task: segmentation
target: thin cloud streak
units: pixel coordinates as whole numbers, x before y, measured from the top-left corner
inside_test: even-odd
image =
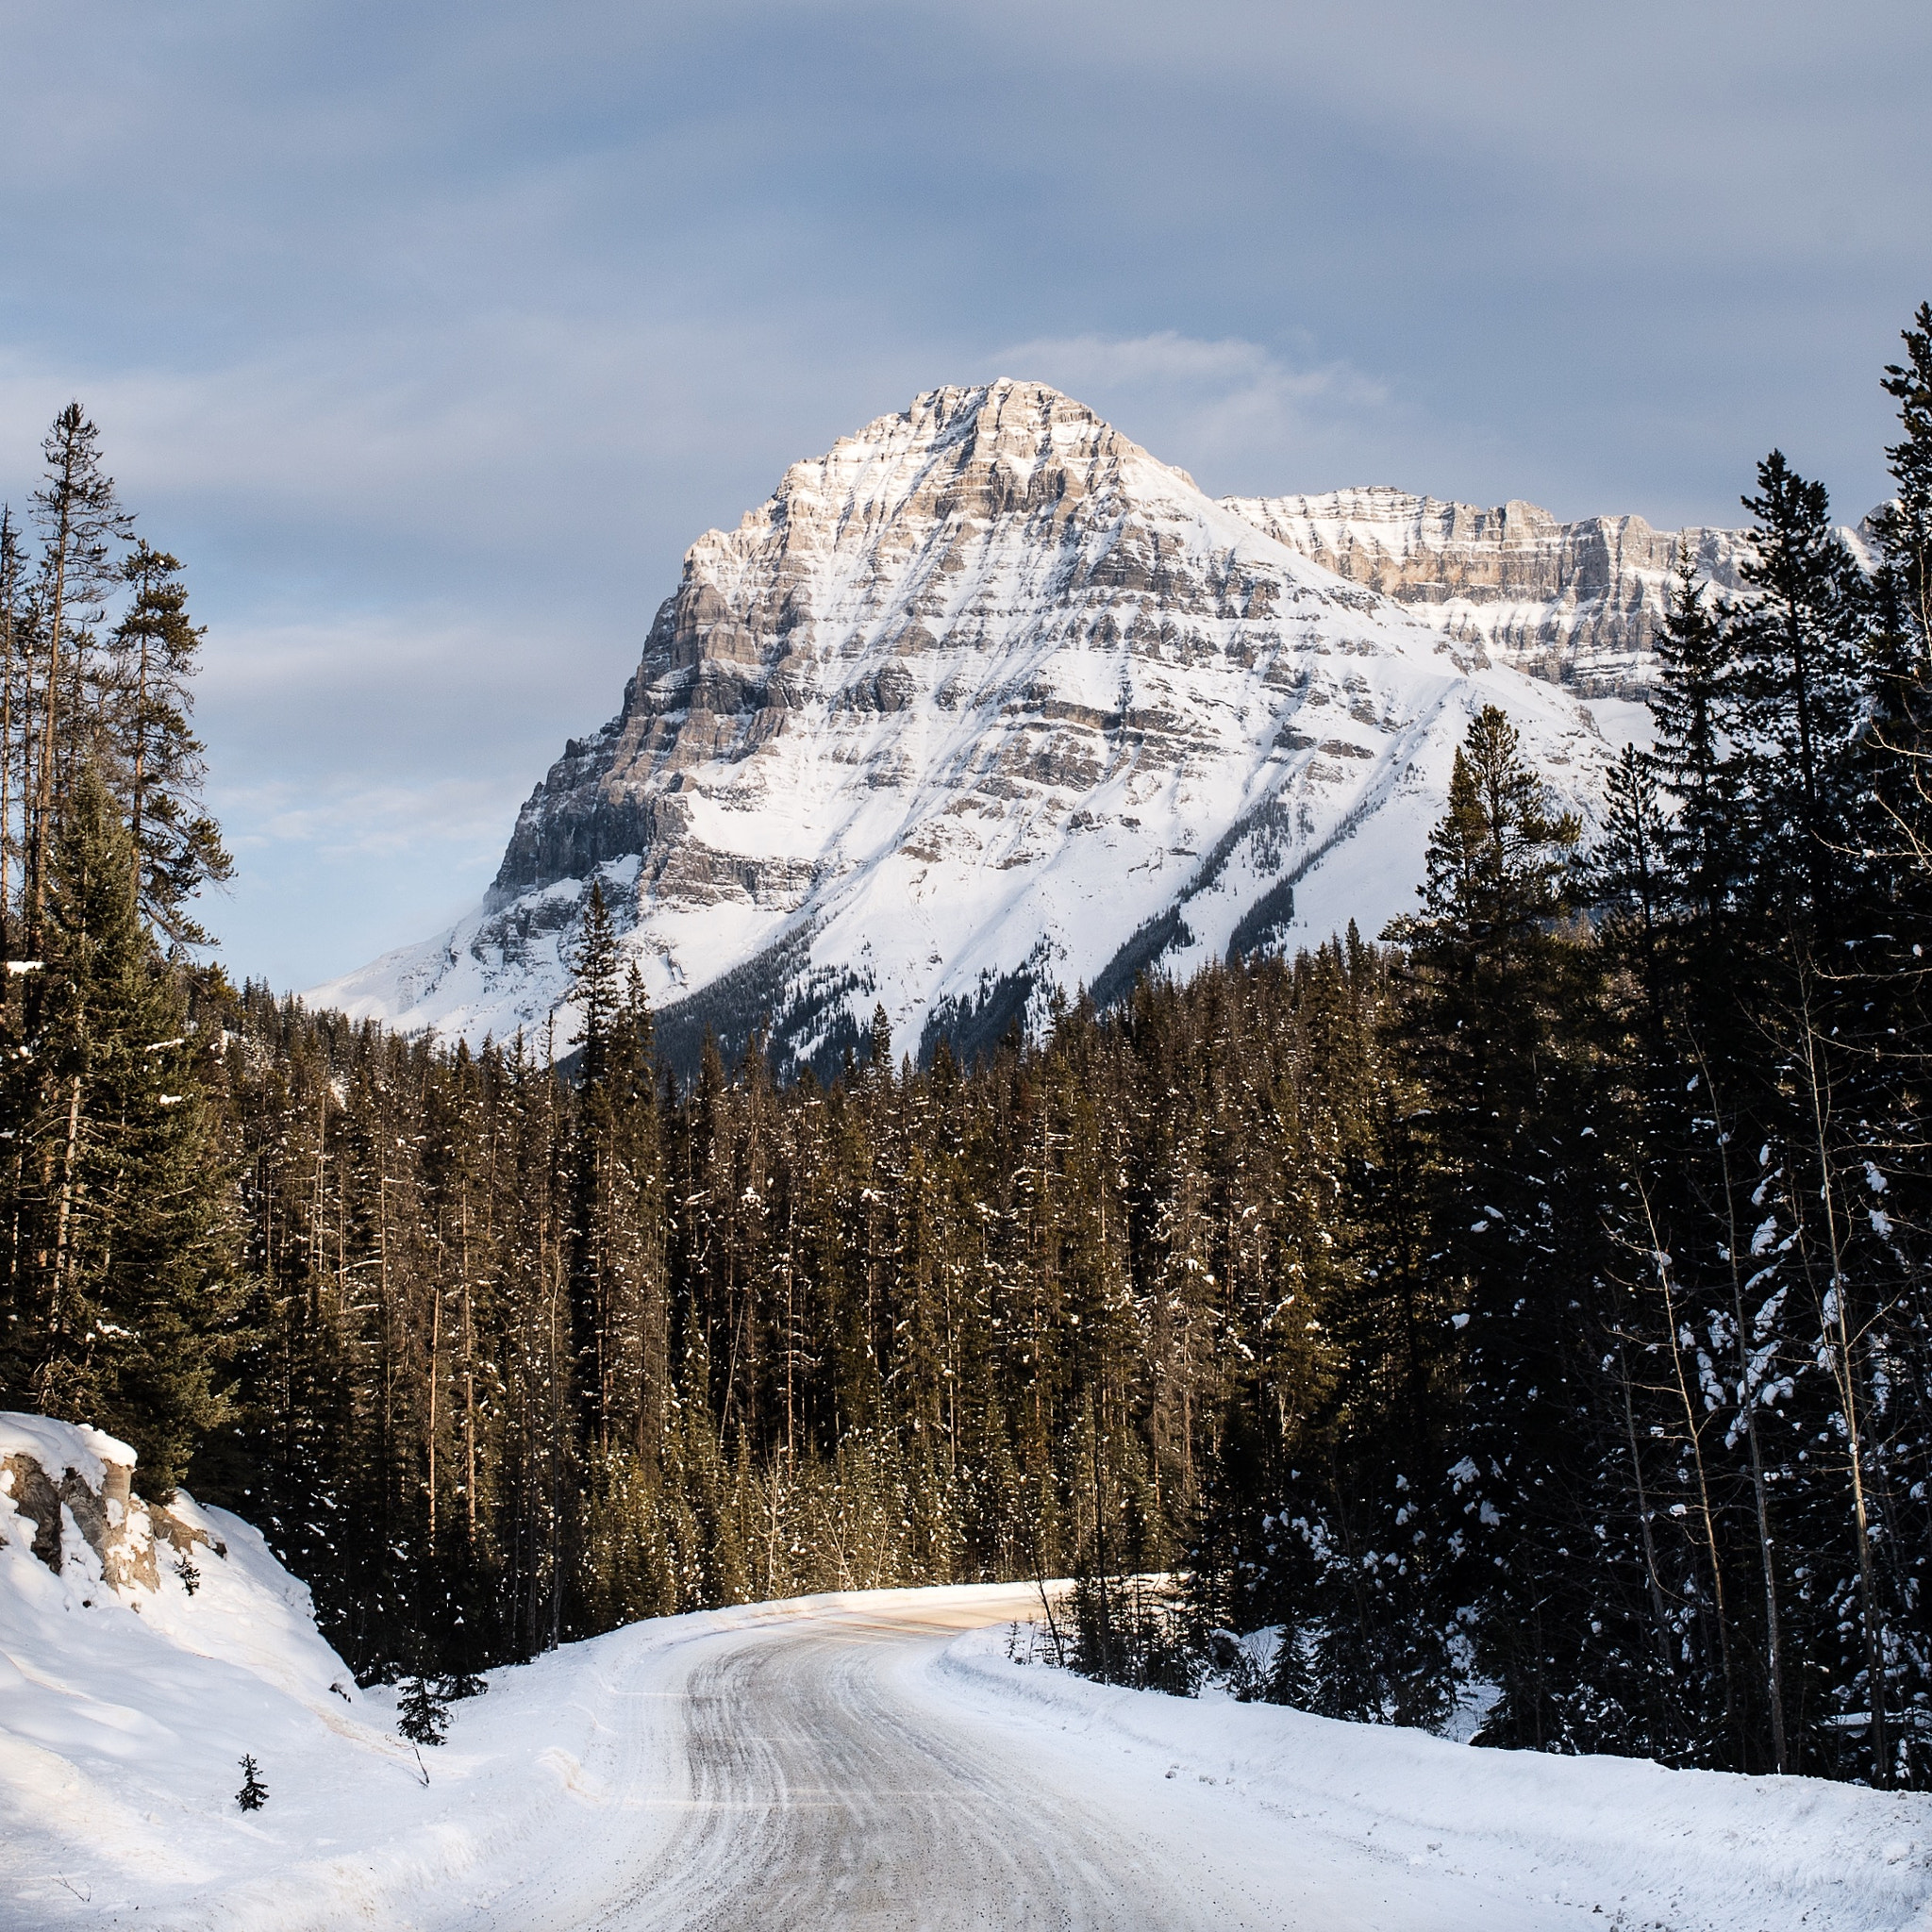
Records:
[[[1003,371],[1041,378],[1086,402],[1163,460],[1186,469],[1213,494],[1316,489],[1329,482],[1358,482],[1362,452],[1401,433],[1403,415],[1389,385],[1341,361],[1299,367],[1259,343],[1234,338],[1205,341],[1165,331],[1124,340],[1091,335],[1027,341],[998,353]]]

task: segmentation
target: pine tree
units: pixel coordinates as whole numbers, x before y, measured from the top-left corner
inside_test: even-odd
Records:
[[[37,1340],[30,1385],[38,1407],[114,1429],[138,1448],[149,1492],[164,1500],[183,1475],[196,1441],[225,1412],[217,1376],[236,1303],[225,1165],[216,1148],[196,1048],[177,980],[159,958],[136,908],[132,843],[106,787],[90,766],[79,774],[49,867],[45,971],[32,977],[25,1034],[32,1052],[16,1073],[15,1117],[31,1162],[10,1272],[21,1288],[31,1282],[30,1322]]]
[[[1856,835],[1855,761],[1846,756],[1861,712],[1864,587],[1856,564],[1830,522],[1826,491],[1790,470],[1780,451],[1774,451],[1758,465],[1758,494],[1741,499],[1752,518],[1749,557],[1740,569],[1750,592],[1729,616],[1727,642],[1736,663],[1737,716],[1743,736],[1740,778],[1758,848],[1754,873],[1774,916],[1831,934],[1846,890],[1841,875],[1859,849]]]
[[[1740,824],[1738,774],[1728,743],[1737,726],[1733,644],[1726,613],[1708,609],[1688,547],[1681,550],[1657,640],[1657,671],[1648,700],[1654,725],[1654,745],[1647,763],[1674,799],[1676,809],[1664,820],[1660,856],[1689,911],[1706,927],[1728,908],[1744,859],[1745,834]]]
[[[1425,1099],[1436,1291],[1459,1292],[1463,1396],[1453,1485],[1466,1602],[1479,1605],[1478,1662],[1503,1688],[1491,1733],[1502,1741],[1547,1746],[1576,1740],[1583,1724],[1595,1621],[1585,1557],[1600,1447],[1591,1424],[1600,1301],[1603,1090],[1594,1042],[1579,1021],[1597,1002],[1591,954],[1565,925],[1580,828],[1574,818],[1550,812],[1544,782],[1523,760],[1515,730],[1493,706],[1476,716],[1453,771],[1447,812],[1429,841],[1423,911],[1391,930],[1408,948],[1410,984],[1399,1028],[1406,1059]]]
[[[612,1252],[616,1208],[610,1060],[621,995],[615,935],[599,882],[593,880],[587,900],[582,932],[574,964],[573,998],[580,1013],[579,1029],[570,1041],[578,1050],[578,1118],[570,1205],[569,1297],[571,1351],[579,1436],[585,1449],[607,1442],[607,1401],[613,1364],[608,1357],[608,1312],[618,1258]]]
[[[1924,881],[1932,875],[1932,304],[1921,304],[1913,327],[1904,332],[1907,361],[1887,367],[1883,387],[1898,402],[1902,439],[1887,451],[1896,494],[1873,519],[1882,560],[1874,588],[1870,776],[1877,813],[1874,838],[1889,859],[1892,889],[1888,909],[1901,950],[1926,943],[1928,915]],[[1899,968],[1916,981],[1919,969],[1905,969]]]
[[[1911,654],[1923,667],[1932,656],[1932,303],[1922,303],[1904,337],[1907,360],[1886,367],[1882,387],[1898,404],[1903,438],[1886,450],[1896,493],[1874,519],[1887,565],[1899,575],[1904,632],[1912,640]]]
[[[235,1798],[239,1807],[245,1812],[252,1812],[263,1808],[270,1794],[268,1788],[259,1780],[258,1764],[252,1755],[246,1755],[238,1762],[244,1774],[243,1782]]]
[[[179,560],[139,541],[121,567],[120,577],[133,593],[128,608],[108,640],[108,673],[107,700],[116,790],[122,793],[141,867],[141,905],[145,918],[172,941],[192,945],[208,944],[208,936],[185,908],[205,885],[225,881],[233,870],[217,824],[198,804],[205,769],[202,745],[192,730],[192,683],[203,631],[190,621]]]
[[[45,908],[48,866],[64,787],[77,764],[98,758],[101,749],[82,709],[86,654],[93,640],[89,626],[99,620],[98,605],[112,582],[114,550],[128,535],[132,519],[120,506],[112,479],[102,466],[97,430],[75,401],[59,412],[42,443],[43,477],[32,499],[42,540],[41,580],[45,661],[39,691],[40,730],[23,783],[23,807],[28,811],[26,944],[38,947]]]
[[[1625,924],[1655,988],[1651,967],[1663,925],[1671,909],[1667,900],[1673,884],[1669,858],[1672,828],[1659,805],[1652,760],[1631,744],[1626,744],[1606,778],[1603,835],[1590,854],[1586,890],[1592,903]]]
[[[447,1725],[446,1704],[437,1686],[418,1673],[404,1680],[398,1699],[398,1730],[402,1736],[417,1745],[439,1746],[444,1742]]]

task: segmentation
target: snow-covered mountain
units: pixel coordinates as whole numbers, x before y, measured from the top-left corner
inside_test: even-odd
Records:
[[[1491,508],[1414,494],[1386,486],[1304,495],[1223,499],[1224,506],[1292,550],[1399,603],[1480,660],[1497,661],[1569,686],[1585,695],[1637,696],[1646,679],[1669,581],[1685,544],[1700,577],[1727,591],[1739,588],[1740,532],[1707,526],[1659,531],[1636,515],[1598,517],[1565,524],[1536,505],[1517,500]]]
[[[1374,485],[1311,495],[1223,498],[1223,505],[1298,554],[1390,597],[1458,643],[1476,662],[1500,662],[1564,685],[1587,698],[1638,699],[1648,684],[1669,583],[1686,548],[1698,577],[1723,593],[1740,591],[1746,539],[1742,530],[1701,525],[1657,530],[1640,515],[1599,516],[1568,523],[1521,499],[1488,508]],[[1863,567],[1874,568],[1872,517],[1838,531]]]
[[[570,744],[525,806],[485,904],[450,931],[310,992],[309,1002],[455,1037],[543,1032],[569,984],[568,954],[591,878],[600,879],[656,1006],[666,1052],[686,1063],[706,1025],[730,1047],[765,1018],[778,1057],[794,1064],[836,1058],[883,1003],[902,1049],[927,1048],[944,1032],[971,1052],[1061,986],[1110,997],[1151,963],[1180,972],[1232,950],[1319,941],[1354,921],[1370,936],[1412,902],[1427,828],[1441,810],[1452,755],[1476,708],[1502,704],[1560,793],[1588,810],[1607,748],[1577,700],[1324,564],[1351,558],[1284,503],[1218,504],[1076,402],[1033,382],[937,390],[788,472],[768,502],[693,544],[611,723]]]

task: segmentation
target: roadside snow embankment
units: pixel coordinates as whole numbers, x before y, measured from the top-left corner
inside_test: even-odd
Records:
[[[338,1927],[352,1924],[535,1932],[749,1924],[782,1891],[799,1925],[844,1925],[855,1873],[884,1900],[924,1899],[890,1923],[964,1923],[940,1909],[989,1872],[1033,1876],[1034,1919],[1157,1925],[1375,1925],[1387,1932],[1539,1932],[1572,1924],[1681,1932],[1932,1932],[1932,1800],[1827,1785],[1664,1771],[1649,1763],[1478,1751],[1417,1733],[1334,1723],[1279,1707],[1110,1689],[1007,1656],[1008,1620],[1026,1613],[1027,1591],[1004,1586],[862,1592],[702,1613],[635,1625],[490,1675],[488,1696],[456,1706],[449,1743],[418,1755],[396,1735],[393,1692],[359,1690],[314,1627],[308,1596],[244,1522],[180,1496],[164,1511],[141,1502],[125,1445],[38,1418],[0,1416],[0,1926]],[[255,1758],[269,1803],[246,1814],[236,1805],[244,1754]],[[1131,1882],[1144,1917],[1094,1913]]]
[[[1668,1926],[1671,1932],[1765,1932],[1800,1925],[1840,1932],[1895,1932],[1932,1927],[1932,1796],[1875,1791],[1807,1778],[1779,1779],[1666,1769],[1649,1761],[1475,1749],[1414,1730],[1336,1722],[1291,1709],[1213,1695],[1191,1699],[1101,1686],[1066,1671],[1010,1661],[1004,1630],[962,1636],[934,1666],[953,1695],[981,1709],[1024,1704],[1045,1724],[1082,1736],[1095,1763],[1118,1778],[1126,1754],[1158,1756],[1164,1783],[1219,1787],[1225,1817],[1217,1852],[1232,1856],[1261,1828],[1357,1848],[1381,1860],[1481,1881],[1552,1908],[1556,1924],[1579,1911],[1623,1927]],[[1123,1791],[1119,1803],[1141,1803],[1152,1824],[1162,1804]]]
[[[134,1454],[110,1437],[37,1417],[0,1412],[0,1927],[123,1924],[204,1927],[297,1928],[377,1921],[401,1926],[434,1901],[438,1922],[494,1872],[559,1854],[580,1828],[588,1740],[597,1732],[598,1645],[576,1645],[552,1668],[502,1674],[496,1694],[459,1706],[450,1746],[419,1755],[396,1735],[394,1692],[358,1690],[348,1668],[315,1629],[308,1589],[285,1572],[249,1524],[180,1492],[164,1511],[133,1492]],[[263,1810],[243,1814],[235,1801],[249,1754],[270,1796]]]

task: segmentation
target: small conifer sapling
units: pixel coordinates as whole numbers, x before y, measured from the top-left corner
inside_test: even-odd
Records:
[[[443,1743],[447,1719],[444,1702],[429,1680],[419,1674],[406,1681],[398,1703],[398,1729],[402,1735],[415,1744],[435,1746]]]
[[[257,1811],[263,1807],[269,1795],[268,1788],[259,1780],[257,1763],[252,1755],[245,1755],[239,1764],[244,1773],[243,1782],[236,1796],[238,1807],[245,1811]]]

